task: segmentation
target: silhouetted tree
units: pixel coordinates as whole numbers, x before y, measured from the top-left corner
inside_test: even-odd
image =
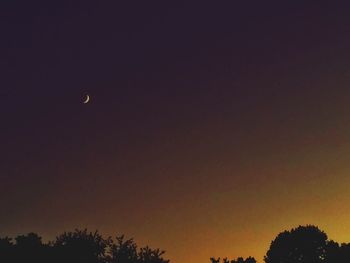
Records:
[[[0,238],[0,262],[10,262],[10,261],[14,256],[14,244],[12,243],[12,239],[8,237],[3,237],[5,238]]]
[[[340,253],[339,251],[340,256],[338,262],[343,263],[347,262],[346,263],[350,262],[350,243],[343,243],[342,245],[341,243],[340,249]]]
[[[15,238],[14,255],[13,259],[14,259],[18,262],[34,262],[38,263],[45,262],[47,259],[47,245],[42,244],[42,238],[36,234],[34,233],[30,233],[26,235],[20,235]]]
[[[308,225],[306,226],[300,226],[290,231],[285,231],[281,233],[273,240],[267,253],[263,260],[267,263],[321,263],[325,261],[326,257],[327,239],[327,235],[316,227],[317,226]]]
[[[238,257],[237,259],[233,260],[229,260],[228,258],[224,258],[222,259],[222,263],[254,263],[258,262],[253,257],[249,257],[245,259],[242,257]],[[221,258],[220,257],[216,259],[217,258],[211,257],[210,259],[212,263],[219,263],[221,262]]]
[[[221,261],[220,257],[216,259],[217,258],[212,257],[210,258],[211,262],[212,263],[220,263],[220,259]]]
[[[249,257],[245,259],[245,263],[256,263],[257,262],[255,258],[253,257]]]
[[[325,262],[328,263],[346,263],[350,262],[350,244],[348,243],[344,243],[340,245],[338,243],[331,240],[327,243],[326,254],[326,258]]]
[[[332,241],[328,241],[326,248],[326,258],[325,262],[329,262],[330,263],[334,262],[338,263],[342,262],[340,260],[341,255],[340,254],[340,247],[338,243],[331,240]]]
[[[40,248],[42,245],[42,239],[41,237],[34,233],[30,233],[26,235],[20,235],[15,238],[17,247],[22,248],[29,249],[33,249]]]
[[[137,263],[138,261],[137,246],[134,242],[133,239],[124,240],[124,235],[122,235],[116,237],[116,243],[111,244],[111,262],[120,263]]]
[[[85,230],[76,230],[73,232],[66,232],[56,238],[56,241],[52,244],[55,250],[58,259],[62,262],[70,262],[74,263],[78,262],[91,263],[102,263],[106,262],[106,253],[111,241],[108,237],[108,239],[104,239],[97,231],[93,232],[88,232],[86,228]]]
[[[162,258],[162,256],[165,252],[158,249],[152,249],[147,246],[142,248],[138,249],[136,243],[131,239],[124,240],[124,236],[116,236],[116,243],[111,244],[111,262],[114,263],[168,263],[169,261]]]
[[[162,256],[165,252],[158,249],[152,249],[147,246],[142,248],[141,248],[138,254],[138,258],[140,263],[168,263],[169,261],[162,258]]]

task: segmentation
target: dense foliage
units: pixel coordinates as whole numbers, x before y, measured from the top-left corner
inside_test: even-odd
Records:
[[[265,263],[341,263],[350,262],[350,244],[339,244],[331,240],[330,241],[325,233],[315,226],[309,225],[305,226],[300,226],[289,231],[282,232],[272,241],[269,249],[264,259]]]

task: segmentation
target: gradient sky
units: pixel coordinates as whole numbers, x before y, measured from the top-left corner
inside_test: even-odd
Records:
[[[1,54],[0,103],[0,235],[14,235],[35,231],[47,238],[77,227],[96,229],[107,235],[125,234],[134,238],[138,244],[165,249],[172,262],[209,262],[210,256],[255,256],[260,263],[273,238],[281,231],[303,224],[316,224],[334,240],[341,242],[350,241],[350,102],[350,20],[347,7],[307,2],[284,1],[283,5],[254,1],[244,4],[228,3],[194,4],[135,2],[128,4],[100,1],[51,2],[36,6],[30,1],[7,1],[0,3]],[[91,103],[82,103],[85,94],[91,94]]]

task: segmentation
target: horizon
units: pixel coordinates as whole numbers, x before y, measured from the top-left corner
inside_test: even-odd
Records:
[[[96,229],[97,230],[93,230],[85,228],[77,228],[70,231],[64,231],[60,232],[60,235],[56,234],[55,238],[46,239],[38,233],[33,232],[21,233],[16,236],[20,237],[18,236],[33,234],[41,238],[43,245],[55,246],[55,241],[58,236],[62,237],[62,234],[71,233],[75,233],[83,231],[84,232],[85,230],[87,234],[94,234],[103,235],[100,237],[107,239],[111,238],[113,241],[119,237],[123,237],[125,241],[126,240],[132,240],[137,247],[138,250],[142,248],[148,247],[155,252],[158,249],[166,253],[163,256],[165,261],[168,257],[168,252],[160,247],[153,247],[148,245],[151,245],[147,243],[145,244],[141,244],[137,242],[134,237],[128,236],[122,233],[112,234],[111,233],[107,235],[102,233]],[[344,247],[349,247],[350,243],[346,242],[348,240],[341,242],[337,240],[332,239],[327,233],[327,232],[317,226],[310,224],[301,225],[295,226],[289,229],[280,230],[279,232],[271,241],[268,248],[265,250],[267,251],[271,249],[272,242],[277,240],[277,237],[281,235],[286,232],[292,233],[296,231],[300,228],[311,228],[311,229],[315,228],[324,233],[326,238],[326,242],[330,243],[334,241],[339,245],[344,245]],[[257,260],[257,262],[265,262],[263,258],[260,260],[253,255],[245,255],[235,256],[231,257],[226,255],[212,255],[209,260],[215,259],[219,259],[218,263],[219,263],[221,258],[222,260],[226,258],[230,260],[234,259],[243,258],[243,259],[252,258]],[[11,242],[16,240],[15,236],[11,236],[6,236],[13,240]],[[300,236],[300,238],[305,238],[305,236]],[[0,238],[4,238],[5,236],[0,236]],[[264,257],[268,254],[266,252]]]

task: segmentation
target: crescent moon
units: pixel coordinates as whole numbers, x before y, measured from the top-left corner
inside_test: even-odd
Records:
[[[85,99],[83,102],[85,104],[86,104],[90,101],[90,97],[91,96],[87,95],[86,94]]]

